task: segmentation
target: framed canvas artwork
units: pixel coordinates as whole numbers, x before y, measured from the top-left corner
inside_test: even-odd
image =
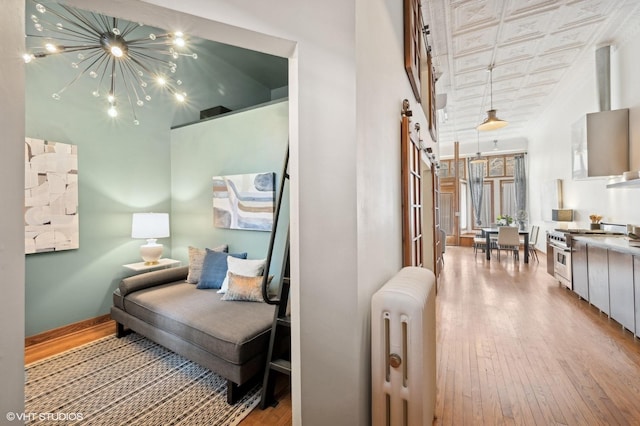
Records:
[[[213,177],[213,214],[214,226],[220,228],[265,231],[271,231],[273,225],[275,198],[275,172],[259,173]]]
[[[78,185],[78,175],[77,146],[69,144],[31,138],[25,138],[25,205],[24,210],[25,232],[25,254],[66,250],[79,248]]]

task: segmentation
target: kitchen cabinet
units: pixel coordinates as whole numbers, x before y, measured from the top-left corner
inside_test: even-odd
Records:
[[[587,245],[588,270],[588,299],[590,303],[608,315],[610,314],[609,297],[608,254],[608,250],[605,248],[591,245]]]
[[[577,293],[582,298],[588,301],[589,299],[588,269],[587,254],[587,243],[580,241],[574,239],[572,243],[572,277],[573,291]],[[553,263],[553,258],[551,258],[551,262]]]
[[[635,332],[636,328],[635,318],[634,287],[634,255],[613,250],[608,250],[608,257],[609,290],[610,308],[610,316],[628,330]]]

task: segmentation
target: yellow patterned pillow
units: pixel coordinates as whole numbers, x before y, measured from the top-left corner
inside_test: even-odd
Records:
[[[262,291],[261,287],[262,285],[263,276],[250,277],[234,274],[228,271],[229,284],[226,292],[221,299],[224,301],[246,301],[263,302]],[[269,276],[268,282],[270,283],[273,277],[274,276]]]

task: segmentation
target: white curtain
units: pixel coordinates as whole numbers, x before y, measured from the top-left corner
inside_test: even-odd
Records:
[[[493,186],[491,182],[484,182],[483,196],[483,200],[481,212],[481,226],[488,227],[494,222],[494,217],[492,212],[493,208],[491,201],[492,201],[492,194]]]
[[[471,198],[476,225],[479,227],[483,225],[482,220],[482,212],[484,180],[485,170],[485,163],[481,162],[475,163],[469,162],[469,185]]]
[[[524,229],[526,221],[528,217],[527,208],[527,187],[526,182],[525,159],[524,154],[514,156],[514,177],[515,195],[516,213],[515,217],[518,221],[521,229]]]
[[[515,186],[514,182],[507,182],[503,181],[501,184],[501,196],[500,215],[507,215],[513,218],[516,218],[517,207],[516,202],[515,190]]]
[[[440,227],[445,231],[447,235],[453,235],[454,223],[454,202],[452,193],[441,193],[440,196]]]

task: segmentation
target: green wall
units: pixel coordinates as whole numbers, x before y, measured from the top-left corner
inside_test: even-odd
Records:
[[[233,144],[234,148],[225,155],[226,166],[210,166],[224,160],[218,155],[205,160],[198,151],[182,151],[173,144],[170,126],[179,117],[193,117],[193,112],[212,105],[190,103],[182,110],[156,95],[151,103],[138,112],[139,126],[134,126],[125,109],[115,122],[105,114],[106,107],[91,96],[93,82],[81,79],[66,90],[59,102],[52,99],[51,94],[66,85],[74,76],[67,59],[51,57],[26,66],[26,136],[78,145],[80,249],[74,250],[26,255],[25,335],[30,336],[55,328],[108,313],[112,302],[111,294],[123,277],[131,274],[121,265],[140,261],[138,248],[142,241],[130,239],[131,216],[133,212],[171,212],[172,202],[172,156],[193,168],[202,167],[207,180],[197,184],[210,184],[214,172],[245,172],[228,161],[238,152],[234,149],[245,141],[242,131],[237,143],[228,127],[218,140]],[[244,76],[227,70],[224,82],[235,89],[214,101],[231,105],[259,103],[269,98],[269,90]],[[192,216],[179,214],[171,217],[172,237],[180,243],[176,253],[186,262],[181,249],[191,237],[178,237],[183,228],[192,232]],[[204,65],[210,61],[203,61],[184,78],[197,88],[200,81],[205,91],[214,89],[216,85],[210,82],[211,70]],[[283,152],[273,153],[274,166],[268,156],[261,156],[269,170],[280,171]],[[158,241],[165,245],[165,257],[172,256],[171,238]],[[247,126],[239,113],[229,123],[240,126]],[[253,137],[269,132],[270,124],[259,123],[261,128]],[[253,238],[240,238],[237,244],[246,247],[254,243]],[[239,162],[248,159],[248,169],[259,164],[246,155]],[[261,247],[250,249],[250,254],[259,254]],[[205,220],[210,227],[211,207]],[[267,151],[268,138],[263,140]],[[190,222],[181,226],[182,220]],[[286,130],[286,107],[284,118]]]
[[[109,118],[104,111],[104,106],[92,97],[88,88],[81,82],[68,89],[60,101],[52,100],[51,93],[69,79],[68,73],[50,73],[51,68],[34,64],[38,67],[27,67],[26,108],[26,136],[78,145],[80,249],[74,250],[26,255],[25,335],[29,336],[57,327],[108,313],[111,302],[111,294],[119,281],[126,274],[122,265],[137,261],[139,241],[130,239],[131,213],[139,211],[169,212],[170,208],[170,180],[169,131],[168,124],[173,116],[172,108],[159,103],[139,115],[141,125],[135,126],[124,117],[115,121]]]
[[[288,139],[288,101],[276,101],[265,105],[172,130],[171,137],[172,233],[172,257],[187,262],[189,245],[200,247],[213,247],[220,244],[228,244],[231,252],[247,252],[249,258],[266,258],[270,232],[222,229],[213,227],[212,176],[265,172],[276,172],[276,185],[279,185]],[[288,197],[285,197],[280,219],[287,224],[289,219]],[[278,230],[278,248],[283,244],[286,228],[282,225]],[[272,262],[271,272],[277,275],[281,261],[281,256]]]

